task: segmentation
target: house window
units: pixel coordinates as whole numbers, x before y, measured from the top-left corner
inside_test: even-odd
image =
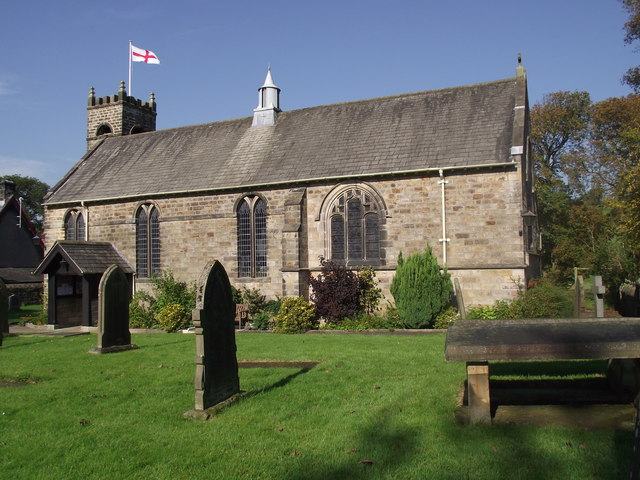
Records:
[[[67,213],[65,224],[65,240],[86,240],[85,233],[85,222],[84,217],[81,211],[77,210],[72,210]]]
[[[352,265],[367,264],[376,264],[380,262],[380,213],[370,194],[359,188],[354,187],[341,192],[333,201],[329,210],[329,228],[330,258],[335,261],[347,263]]]
[[[136,215],[136,268],[138,277],[143,278],[147,278],[160,272],[160,238],[159,215],[158,209],[152,204],[143,204],[138,209]]]
[[[266,223],[266,205],[263,199],[257,196],[247,196],[242,199],[237,208],[237,238],[238,260],[238,277],[266,277],[267,273],[267,246]]]

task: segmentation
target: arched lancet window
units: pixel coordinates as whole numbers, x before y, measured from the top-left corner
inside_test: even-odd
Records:
[[[242,199],[237,208],[237,237],[238,259],[238,277],[265,277],[267,274],[267,246],[266,223],[266,204],[259,196],[247,196]]]
[[[147,278],[160,272],[160,238],[159,215],[158,209],[152,204],[143,204],[138,209],[136,216],[136,265],[137,275],[142,278]]]
[[[332,201],[328,214],[330,258],[335,261],[347,263],[351,265],[374,264],[379,263],[381,258],[380,243],[380,218],[381,212],[370,194],[360,188],[354,187],[343,191]]]
[[[86,240],[85,233],[85,223],[84,216],[82,212],[74,209],[68,212],[65,221],[65,240]]]

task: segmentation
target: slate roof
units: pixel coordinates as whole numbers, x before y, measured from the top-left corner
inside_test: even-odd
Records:
[[[229,189],[284,183],[303,183],[326,178],[343,178],[422,170],[509,162],[514,120],[516,78],[511,78],[494,82],[281,112],[275,126],[251,128],[252,117],[106,139],[81,159],[53,189],[45,203],[49,204],[122,198],[167,193]]]
[[[43,279],[42,275],[35,275],[31,273],[32,268],[26,267],[0,267],[0,278],[5,284],[42,283]]]
[[[68,262],[72,271],[78,274],[100,274],[105,272],[111,265],[116,264],[126,273],[134,273],[134,269],[130,265],[111,243],[107,242],[79,241],[57,241],[49,251],[41,263],[34,272],[36,274],[48,273],[48,267],[61,257]]]

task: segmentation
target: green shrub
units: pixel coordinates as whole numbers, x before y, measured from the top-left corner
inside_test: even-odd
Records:
[[[478,305],[471,308],[466,312],[468,319],[500,319],[513,318],[511,315],[510,303],[505,300],[498,300],[492,305]]]
[[[399,255],[396,271],[391,284],[391,292],[394,298],[400,316],[405,326],[409,328],[428,328],[432,326],[437,316],[449,305],[452,289],[450,277],[445,268],[442,273],[436,258],[432,253],[431,248],[427,247],[422,253],[413,254],[405,260]]]
[[[241,291],[232,285],[231,284],[232,296],[233,302],[236,304],[241,304],[243,303]]]
[[[162,307],[157,313],[155,318],[159,326],[164,330],[168,332],[174,332],[188,327],[191,319],[191,311],[187,310],[183,305],[173,303],[175,304],[168,304]]]
[[[265,305],[263,310],[269,313],[273,316],[278,313],[279,310],[282,304],[282,300],[278,296],[275,300],[271,300],[267,301]]]
[[[146,328],[148,329],[157,327],[152,306],[155,302],[155,300],[149,293],[142,291],[138,291],[133,296],[129,306],[129,324],[130,328]]]
[[[568,289],[553,285],[548,282],[543,281],[523,292],[511,303],[510,308],[511,318],[567,318],[573,316],[573,299],[571,293]]]
[[[439,314],[436,318],[434,322],[433,329],[446,329],[450,326],[454,324],[460,317],[456,308],[450,306]]]
[[[337,324],[326,324],[321,328],[328,330],[351,330],[355,331],[374,330],[378,330],[382,329],[387,330],[393,330],[399,327],[398,323],[391,320],[385,316],[371,315],[364,313],[352,318],[346,318]]]
[[[264,310],[261,310],[252,317],[252,329],[257,330],[269,330],[273,327],[271,325],[272,323],[272,315],[268,312]]]
[[[358,267],[357,273],[358,281],[358,294],[360,309],[360,311],[366,314],[371,315],[379,309],[379,304],[382,297],[382,293],[381,289],[377,287],[377,281],[374,269],[370,266],[366,266],[362,267]]]
[[[196,296],[196,288],[194,284],[189,285],[185,282],[175,280],[171,271],[167,270],[160,274],[151,278],[151,283],[153,284],[155,295],[155,301],[153,309],[157,313],[164,307],[170,304],[178,304],[184,307],[186,310],[191,311],[195,308]]]
[[[300,297],[286,297],[282,300],[282,304],[277,314],[274,318],[274,332],[279,333],[303,333],[317,326],[316,313],[313,305]]]
[[[266,304],[266,300],[265,296],[260,293],[259,289],[249,289],[244,287],[240,290],[242,301],[241,303],[247,304],[249,309],[249,315],[253,315],[264,309]]]
[[[564,318],[571,317],[573,313],[573,301],[571,293],[568,289],[554,285],[548,281],[542,281],[525,291],[519,292],[518,297],[511,301],[499,300],[492,305],[479,305],[469,309],[467,313],[467,319],[512,319],[535,318]]]

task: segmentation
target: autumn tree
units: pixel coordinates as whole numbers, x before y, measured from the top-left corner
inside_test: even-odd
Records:
[[[625,36],[625,43],[631,44],[640,39],[640,0],[621,0],[625,9],[629,15],[629,20],[624,24]],[[630,68],[624,75],[622,81],[631,87],[635,93],[640,93],[640,66]]]
[[[640,95],[608,99],[591,105],[587,92],[557,92],[545,96],[542,103],[533,106],[531,114],[531,139],[538,178],[537,190],[539,219],[543,241],[542,259],[547,271],[557,279],[569,281],[574,267],[583,267],[602,275],[610,286],[637,276],[638,243],[633,241],[633,227],[639,223],[633,215],[634,196],[637,192],[632,173],[637,166],[640,152]]]
[[[567,160],[581,150],[588,135],[589,129],[591,100],[588,92],[584,91],[571,92],[567,91],[559,91],[544,95],[542,102],[534,105],[530,111],[531,125],[530,133],[538,178],[544,181],[550,182],[567,172],[570,168],[570,164]]]

